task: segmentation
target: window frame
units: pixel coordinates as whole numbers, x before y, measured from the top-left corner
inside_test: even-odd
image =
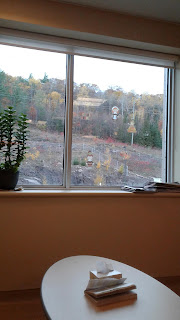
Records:
[[[166,172],[165,180],[168,184],[174,181],[174,133],[175,125],[174,127],[175,111],[175,70],[171,69],[167,69],[167,101],[166,105],[167,105],[166,125],[166,157],[165,174]]]
[[[29,189],[40,190],[38,189],[55,190],[99,190],[118,190],[121,188],[118,186],[111,187],[103,186],[98,187],[96,186],[71,186],[71,177],[72,137],[73,111],[73,85],[74,63],[74,56],[79,55],[85,56],[85,54],[80,51],[74,54],[62,52],[66,54],[66,77],[65,100],[65,124],[63,164],[63,185],[23,185],[24,188],[28,190]],[[164,121],[163,120],[165,133],[164,137],[164,146],[162,150],[163,156],[162,176],[166,182],[172,182],[174,175],[174,152],[173,154],[174,146],[174,117],[175,75],[175,68],[169,68],[165,67],[167,71],[165,77],[165,87],[166,96],[164,100]],[[24,45],[20,44],[18,45],[18,40],[13,42],[10,36],[10,40],[6,41],[0,39],[0,43],[6,45],[19,46],[19,47],[30,48],[38,50],[44,50],[54,52],[61,52],[56,50],[52,44],[52,49],[50,49],[51,45],[51,41],[46,49],[42,48],[36,42],[34,47],[28,46],[28,38],[24,39],[26,40]],[[108,59],[108,53],[110,60],[119,61],[123,61],[123,60],[112,58],[112,54],[110,50],[110,53],[106,52],[106,57],[102,57],[102,59]],[[150,61],[149,65],[154,65],[151,58]],[[93,57],[93,52],[92,54],[86,56],[90,56]],[[137,63],[133,61],[129,61],[129,62]],[[140,63],[144,65],[148,63]],[[96,58],[98,56],[94,56]]]

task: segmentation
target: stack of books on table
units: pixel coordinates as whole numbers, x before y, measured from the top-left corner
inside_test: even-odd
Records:
[[[97,274],[96,271],[91,271],[90,274],[90,279],[87,287],[85,291],[84,292],[87,297],[97,306],[101,306],[112,303],[129,300],[135,299],[137,298],[137,294],[133,291],[131,290],[136,289],[136,285],[132,283],[127,283],[126,278],[122,278],[122,274],[117,271],[113,270],[112,272],[107,275]]]

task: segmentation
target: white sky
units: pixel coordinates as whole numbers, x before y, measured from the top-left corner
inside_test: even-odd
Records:
[[[132,90],[139,94],[143,93],[158,94],[162,94],[164,89],[164,68],[140,65],[136,64],[119,62],[107,60],[83,57],[75,56],[75,64],[74,81],[79,84],[82,83],[88,83],[97,84],[101,90],[104,90],[111,86],[120,86],[124,91],[128,92]],[[28,78],[31,72],[36,80],[44,77],[45,71],[49,78],[65,79],[66,73],[66,55],[57,53],[14,47],[10,46],[0,45],[0,69],[12,76],[21,76],[24,78]]]

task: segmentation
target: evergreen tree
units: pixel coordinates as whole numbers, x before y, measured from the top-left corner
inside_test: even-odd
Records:
[[[49,82],[48,75],[46,73],[45,71],[44,78],[40,80],[42,84],[43,83]]]
[[[0,111],[2,111],[2,106],[4,105],[4,101],[6,97],[7,99],[8,93],[6,83],[6,75],[4,71],[0,71]]]

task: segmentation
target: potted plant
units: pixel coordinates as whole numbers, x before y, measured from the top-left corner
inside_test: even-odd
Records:
[[[19,173],[18,169],[22,161],[25,157],[27,146],[26,146],[28,130],[27,131],[28,126],[27,119],[26,115],[22,113],[21,115],[17,116],[15,111],[12,106],[8,106],[4,111],[0,113],[0,189],[5,189],[7,190],[14,189],[18,181]]]

